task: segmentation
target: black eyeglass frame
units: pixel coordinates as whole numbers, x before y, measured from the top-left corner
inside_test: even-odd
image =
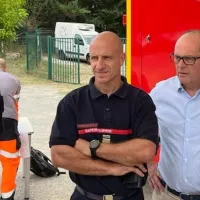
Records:
[[[197,62],[195,61],[200,58],[200,56],[198,57],[189,56],[185,56],[181,57],[182,56],[178,56],[177,55],[178,60],[176,63],[174,57],[176,56],[173,52],[171,55],[170,53],[170,60],[174,63],[178,64],[182,59],[184,63],[184,64],[189,65],[193,65]],[[192,59],[192,62],[187,62],[186,58],[187,59]]]

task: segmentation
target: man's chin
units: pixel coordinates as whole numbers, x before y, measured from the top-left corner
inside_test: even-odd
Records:
[[[108,79],[107,78],[103,78],[95,77],[95,81],[99,83],[103,83],[101,84],[106,83],[108,82]]]
[[[188,81],[188,76],[178,76],[179,79],[182,84],[188,82],[189,80]]]
[[[188,79],[188,78],[179,77],[179,79],[180,83],[184,86],[189,84],[190,82]]]

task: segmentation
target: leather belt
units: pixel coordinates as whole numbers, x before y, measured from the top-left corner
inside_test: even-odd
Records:
[[[114,194],[112,195],[101,195],[95,194],[88,192],[84,191],[83,189],[78,186],[76,186],[76,190],[84,196],[93,200],[122,200],[126,197],[120,196],[115,196]]]
[[[179,197],[183,200],[200,200],[200,194],[187,194],[179,192],[173,189],[166,185],[165,181],[161,179],[160,180],[162,185],[167,188],[168,191],[174,195]]]

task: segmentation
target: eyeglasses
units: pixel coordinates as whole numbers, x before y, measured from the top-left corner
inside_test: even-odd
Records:
[[[171,55],[170,53],[170,60],[175,63],[178,64],[182,59],[184,63],[184,64],[189,65],[194,65],[197,59],[199,59],[200,57],[196,57],[188,56],[183,57],[176,55],[175,56],[173,52]]]

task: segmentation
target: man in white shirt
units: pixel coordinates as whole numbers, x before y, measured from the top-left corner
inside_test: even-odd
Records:
[[[175,64],[176,70],[176,76],[160,82],[156,86],[151,92],[151,96],[156,106],[156,114],[158,118],[159,126],[159,131],[161,143],[161,152],[158,167],[156,163],[149,164],[149,180],[150,186],[154,189],[153,194],[153,200],[176,200],[180,199],[187,200],[200,200],[200,144],[199,146],[200,138],[200,30],[193,30],[185,33],[178,39],[175,46],[174,53],[170,55],[171,61]]]

